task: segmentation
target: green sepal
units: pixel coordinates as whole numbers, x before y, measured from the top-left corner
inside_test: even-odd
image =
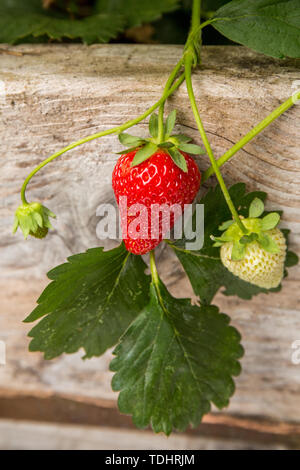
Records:
[[[210,239],[214,241],[214,242],[213,246],[215,247],[219,247],[223,245],[226,241],[231,241],[229,240],[225,240],[222,235],[222,237],[216,237],[212,235],[210,235]]]
[[[277,226],[280,220],[280,216],[277,212],[273,212],[268,214],[262,219],[261,223],[261,227],[263,231],[271,230]]]
[[[150,135],[154,138],[157,138],[158,134],[158,115],[155,113],[153,113],[150,118],[149,123],[149,131]]]
[[[199,146],[194,144],[184,143],[180,143],[178,146],[179,149],[187,153],[195,155],[203,155],[206,153],[204,149],[203,149]]]
[[[173,139],[175,140],[179,143],[188,143],[192,141],[192,138],[188,136],[181,134],[175,134],[171,136],[173,141]]]
[[[158,150],[158,146],[152,142],[149,142],[137,152],[131,164],[132,167],[136,166],[140,164],[149,158]]]
[[[171,134],[174,128],[176,120],[176,115],[177,113],[175,109],[168,115],[168,116],[166,120],[165,127],[165,133],[167,139]]]
[[[257,240],[258,236],[258,234],[256,233],[252,233],[249,235],[245,235],[238,241],[242,244],[247,244],[251,243],[256,240]]]
[[[258,241],[262,248],[266,251],[270,253],[275,253],[273,254],[279,253],[280,250],[276,242],[266,233],[260,233],[258,237]]]
[[[44,227],[43,218],[40,213],[36,212],[35,213],[34,211],[33,216],[37,224],[40,228],[43,228]]]
[[[217,241],[211,246],[216,247],[221,247],[223,244],[223,242],[219,241]]]
[[[164,142],[160,144],[158,144],[159,149],[160,148],[167,149],[174,147],[174,144],[170,142]]]
[[[231,255],[231,260],[234,261],[239,261],[243,259],[245,257],[246,247],[245,245],[237,241],[233,243],[233,245]]]
[[[136,147],[132,147],[116,153],[119,155],[125,155],[134,151],[138,149],[140,147],[138,146],[134,146]]]
[[[264,204],[262,200],[256,197],[252,202],[249,208],[249,217],[252,218],[256,218],[261,216],[264,211]]]
[[[232,220],[229,220],[222,223],[218,228],[221,232],[222,231],[227,230],[234,222],[233,218]]]
[[[183,172],[187,173],[188,170],[186,160],[184,156],[174,147],[170,148],[172,149],[168,149],[168,153],[169,153],[173,161]]]
[[[15,215],[13,227],[12,231],[13,235],[17,230],[19,225],[19,221],[17,216]]]
[[[45,214],[49,217],[56,218],[56,216],[51,210],[50,211],[47,207],[43,206],[42,205],[43,209],[44,214]]]
[[[144,144],[145,143],[145,139],[139,138],[141,137],[131,135],[126,133],[120,133],[118,137],[121,144],[125,146],[136,147],[137,147]]]

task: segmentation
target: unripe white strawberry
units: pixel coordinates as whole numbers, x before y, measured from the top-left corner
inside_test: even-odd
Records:
[[[284,275],[284,269],[286,254],[286,240],[282,232],[276,227],[280,221],[280,215],[275,212],[264,215],[264,203],[260,199],[256,198],[250,204],[248,218],[242,218],[239,224],[237,220],[229,220],[222,223],[218,229],[224,233],[220,237],[210,236],[215,241],[214,246],[221,247],[220,252],[220,257],[223,264],[228,270],[241,279],[245,281],[266,289],[276,288],[280,283]]]
[[[277,228],[265,232],[277,245],[279,249],[277,253],[273,253],[267,252],[256,240],[246,245],[244,258],[240,260],[232,260],[231,258],[233,246],[233,242],[228,242],[222,245],[221,248],[220,254],[222,262],[227,269],[242,280],[256,285],[260,287],[268,289],[277,287],[282,280],[284,273],[284,265],[286,254],[286,242],[284,234]]]

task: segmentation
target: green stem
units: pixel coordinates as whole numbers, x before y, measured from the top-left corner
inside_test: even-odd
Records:
[[[164,140],[164,113],[165,101],[163,101],[160,106],[159,108],[158,119],[158,143],[162,143]],[[163,94],[164,95],[168,92],[172,85],[184,61],[182,57],[177,64],[170,75],[167,81],[164,89]]]
[[[191,30],[193,31],[200,27],[201,8],[201,0],[193,0],[192,13]]]
[[[164,103],[162,103],[159,108],[158,117],[158,138],[157,136],[158,144],[164,142]]]
[[[150,268],[151,272],[152,282],[155,288],[156,293],[160,304],[162,308],[166,315],[168,315],[168,312],[165,306],[164,300],[162,297],[160,290],[160,281],[155,261],[155,257],[154,250],[150,251]]]
[[[218,168],[228,161],[231,157],[241,149],[250,141],[276,119],[286,111],[292,106],[294,105],[297,98],[300,99],[300,92],[297,94],[292,96],[272,112],[264,119],[258,124],[238,142],[230,149],[217,160],[217,164]],[[202,179],[203,182],[207,180],[215,171],[212,165],[204,172]]]
[[[155,257],[154,250],[153,250],[151,251],[150,252],[150,267],[153,284],[154,283],[157,287],[159,283],[159,278],[157,270],[155,261]]]
[[[202,38],[201,40],[202,29],[206,24],[201,25],[201,0],[193,0],[192,12],[191,25],[188,37],[185,46],[185,54],[193,56],[193,67],[201,63],[200,53]]]
[[[24,204],[28,204],[25,194],[26,188],[28,184],[31,179],[39,170],[52,161],[69,150],[73,149],[78,146],[98,138],[108,135],[121,132],[137,124],[148,116],[163,103],[164,103],[169,96],[181,85],[185,78],[185,74],[183,72],[178,79],[171,88],[166,91],[158,101],[141,115],[140,116],[121,125],[105,131],[100,132],[79,140],[71,144],[50,156],[42,162],[28,175],[23,184],[21,190],[21,199]],[[176,71],[175,77],[182,64],[182,59],[175,67],[172,74]]]
[[[197,106],[193,89],[191,76],[192,72],[193,57],[192,54],[187,54],[185,58],[185,75],[188,94],[192,109],[198,129],[211,162],[213,168],[218,180],[228,206],[231,212],[233,217],[237,224],[244,233],[247,233],[247,230],[241,220],[233,203],[224,181],[214,156],[203,126]]]

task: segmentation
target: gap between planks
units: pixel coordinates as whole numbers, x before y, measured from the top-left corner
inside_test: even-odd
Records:
[[[74,395],[58,394],[43,392],[24,392],[0,389],[0,418],[7,419],[65,424],[105,427],[130,430],[136,429],[132,422],[131,417],[120,414],[114,401],[82,397]],[[300,424],[267,420],[262,417],[250,418],[220,413],[212,414],[205,415],[201,424],[195,429],[190,429],[185,432],[186,435],[227,439],[253,443],[254,442],[274,445],[279,444],[284,445],[291,449],[298,449],[300,445]]]

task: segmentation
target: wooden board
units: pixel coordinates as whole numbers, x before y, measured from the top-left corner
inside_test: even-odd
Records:
[[[57,159],[32,180],[28,193],[30,200],[40,199],[57,214],[55,229],[45,241],[23,240],[21,234],[11,235],[12,214],[19,203],[19,191],[23,180],[31,169],[50,154],[71,142],[92,133],[112,127],[136,116],[157,101],[169,72],[182,52],[181,47],[169,46],[100,45],[88,47],[75,45],[18,46],[13,48],[3,45],[0,54],[0,79],[6,95],[0,97],[0,137],[2,145],[0,196],[1,269],[0,274],[1,303],[0,324],[0,338],[7,345],[7,365],[0,367],[0,415],[6,418],[50,421],[49,408],[54,422],[60,419],[51,403],[63,398],[82,402],[84,408],[76,407],[79,424],[95,424],[84,410],[88,400],[97,400],[100,416],[103,406],[111,410],[112,427],[129,426],[128,418],[118,418],[115,410],[116,396],[110,389],[111,374],[107,371],[110,353],[99,359],[81,361],[81,353],[56,359],[50,362],[44,361],[41,355],[28,353],[27,325],[20,323],[34,306],[36,299],[47,282],[45,272],[72,254],[103,243],[96,237],[96,208],[101,203],[114,201],[111,185],[111,174],[120,146],[115,136],[110,136],[80,147]],[[217,427],[210,428],[209,435],[222,439],[231,436],[239,446],[250,438],[246,431],[253,426],[257,430],[254,441],[260,443],[266,438],[265,425],[270,435],[269,445],[282,442],[287,446],[298,447],[300,428],[300,366],[291,362],[293,340],[300,340],[299,290],[300,268],[292,269],[281,293],[274,295],[261,295],[251,302],[216,295],[215,303],[232,317],[233,324],[242,332],[246,354],[243,360],[243,373],[237,380],[237,391],[228,410],[219,413],[216,409],[209,419],[217,419]],[[299,77],[299,64],[294,60],[277,61],[238,47],[206,47],[203,51],[203,67],[194,74],[196,96],[213,149],[218,157],[254,125],[293,93],[293,84]],[[292,249],[300,253],[300,114],[298,105],[287,112],[223,167],[226,182],[246,181],[248,190],[259,189],[269,192],[268,208],[284,209],[283,226],[292,229]],[[170,290],[177,296],[192,296],[192,291],[177,262],[167,247],[160,247],[159,269]],[[178,131],[188,134],[201,144],[188,103],[186,88],[182,86],[167,105],[167,110],[178,108],[179,122]],[[136,126],[135,132],[142,136],[147,134],[147,122]],[[200,169],[206,169],[209,164],[206,155],[199,160]],[[23,414],[21,403],[31,403],[27,416]],[[50,394],[51,401],[44,402],[44,394]],[[113,246],[115,242],[106,240],[105,247]],[[66,415],[63,422],[70,423]]]

